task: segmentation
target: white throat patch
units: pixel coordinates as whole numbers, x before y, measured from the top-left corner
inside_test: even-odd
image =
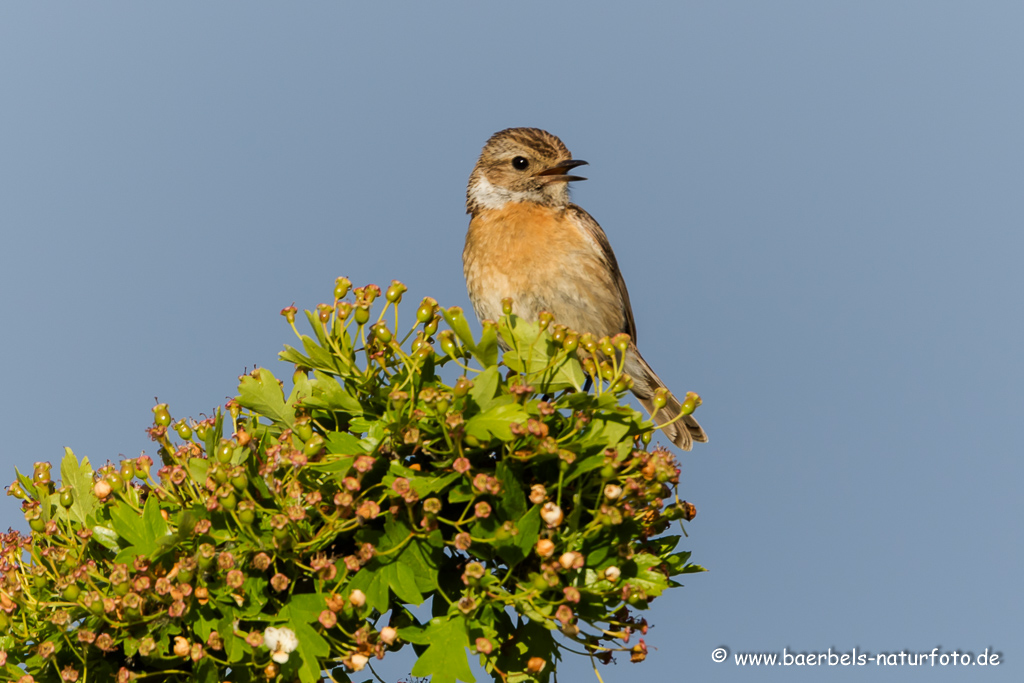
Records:
[[[499,209],[509,202],[515,202],[538,201],[537,193],[531,192],[518,192],[496,186],[489,182],[481,172],[470,186],[469,195],[472,203],[484,209]]]

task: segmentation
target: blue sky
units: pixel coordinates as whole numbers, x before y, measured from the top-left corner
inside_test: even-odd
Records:
[[[277,311],[290,303],[309,308],[328,298],[336,275],[361,283],[404,280],[411,295],[469,307],[461,272],[465,181],[485,140],[498,129],[526,125],[549,129],[590,165],[573,196],[607,231],[630,289],[643,354],[675,392],[698,391],[706,401],[698,413],[712,440],[683,457],[682,494],[699,508],[686,546],[709,571],[653,605],[649,661],[603,668],[605,683],[636,680],[1021,680],[1024,547],[1018,528],[1021,464],[1024,129],[1024,9],[1019,3],[807,2],[705,3],[207,3],[4,4],[0,9],[0,326],[0,471],[61,457],[64,445],[101,462],[146,450],[154,395],[180,417],[207,411],[233,394],[237,377],[255,364],[277,369],[276,353],[292,336]],[[719,645],[735,652],[996,650],[1005,663],[977,674],[950,667],[744,668],[710,661]],[[389,682],[409,673],[410,660],[397,658],[378,669]],[[592,680],[586,664],[568,661],[563,680]],[[6,499],[2,523],[24,527],[14,501]]]

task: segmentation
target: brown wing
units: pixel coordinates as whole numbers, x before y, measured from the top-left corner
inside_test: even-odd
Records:
[[[577,222],[595,242],[614,277],[614,281],[616,285],[624,307],[626,328],[622,331],[630,335],[633,342],[637,341],[636,327],[627,289],[612,248],[605,233],[596,220],[580,207],[574,204],[570,204],[568,210],[576,218]]]

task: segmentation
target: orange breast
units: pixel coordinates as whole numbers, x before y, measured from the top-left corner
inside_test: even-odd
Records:
[[[497,320],[501,315],[501,299],[512,297],[516,314],[533,320],[542,309],[552,312],[558,321],[578,330],[612,335],[622,329],[622,303],[600,252],[594,243],[576,224],[569,212],[535,204],[510,202],[500,209],[480,211],[470,222],[463,258],[468,291],[478,316]]]

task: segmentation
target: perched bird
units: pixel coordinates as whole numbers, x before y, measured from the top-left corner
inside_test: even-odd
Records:
[[[586,179],[569,173],[587,162],[575,159],[557,136],[535,128],[510,128],[494,134],[487,142],[468,180],[467,213],[472,214],[463,255],[464,273],[470,298],[478,318],[496,320],[502,316],[502,298],[512,297],[515,315],[534,321],[541,311],[548,310],[558,321],[582,334],[588,332],[598,337],[626,332],[632,340],[625,355],[624,370],[634,381],[632,391],[647,410],[654,414],[654,392],[664,384],[636,349],[636,329],[627,289],[605,232],[586,211],[570,202],[568,182]],[[706,442],[708,437],[691,414],[663,428],[665,433],[680,449],[691,450],[693,441]],[[670,393],[666,404],[654,417],[662,425],[679,415],[681,405]]]

